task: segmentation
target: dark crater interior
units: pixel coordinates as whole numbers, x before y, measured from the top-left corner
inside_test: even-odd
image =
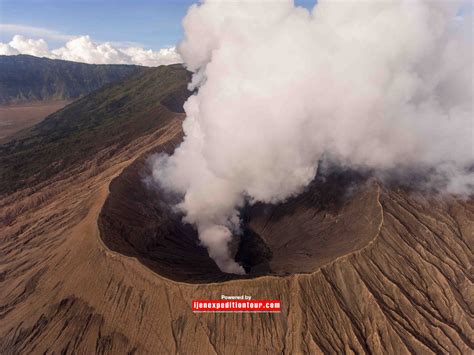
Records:
[[[235,236],[231,248],[236,260],[248,271],[246,276],[231,275],[221,272],[208,254],[206,249],[200,245],[197,233],[192,226],[181,222],[181,216],[172,211],[168,196],[144,182],[151,171],[144,157],[136,161],[128,167],[111,183],[110,192],[101,212],[98,222],[102,239],[108,248],[122,254],[135,257],[142,263],[158,274],[176,281],[195,283],[222,282],[233,279],[257,277],[264,275],[284,276],[294,273],[306,273],[315,271],[319,267],[341,256],[361,248],[371,241],[377,233],[381,218],[377,186],[361,174],[345,170],[334,170],[326,174],[320,174],[303,193],[279,205],[258,204],[244,208],[241,212],[243,224],[241,235]],[[172,151],[172,145],[164,150]]]

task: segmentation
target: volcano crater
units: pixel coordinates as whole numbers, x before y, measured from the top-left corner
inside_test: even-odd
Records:
[[[201,246],[196,230],[190,225],[182,223],[182,217],[170,207],[169,196],[148,183],[151,169],[145,156],[130,164],[110,185],[110,193],[101,211],[98,221],[100,237],[106,246],[117,253],[136,258],[144,265],[161,276],[178,282],[197,283],[221,282],[236,279],[247,279],[266,275],[283,276],[298,273],[310,273],[338,258],[362,248],[375,238],[380,227],[382,215],[379,199],[379,187],[365,176],[353,171],[335,169],[329,174],[319,175],[301,194],[279,205],[257,204],[245,207],[241,212],[242,233],[235,236],[230,248],[235,258],[246,270],[246,275],[236,275],[223,273],[209,256],[205,247]]]

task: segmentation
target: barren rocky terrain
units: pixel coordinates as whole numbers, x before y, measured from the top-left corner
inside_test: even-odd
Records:
[[[257,205],[244,210],[246,227],[236,249],[236,256],[246,267],[249,275],[238,278],[222,274],[200,246],[192,229],[179,223],[179,217],[169,211],[159,191],[148,188],[144,182],[147,172],[146,158],[152,153],[171,150],[180,141],[183,113],[159,103],[145,115],[155,123],[131,137],[126,144],[110,143],[59,171],[3,194],[0,203],[0,354],[79,353],[246,354],[360,353],[423,354],[435,353],[468,354],[474,347],[473,290],[474,200],[449,196],[429,195],[397,186],[387,186],[369,177],[355,175],[346,171],[337,172],[323,181],[315,181],[305,193],[279,206]],[[280,314],[204,314],[191,312],[192,299],[219,299],[221,294],[232,295],[248,294],[255,299],[281,299],[283,310]]]

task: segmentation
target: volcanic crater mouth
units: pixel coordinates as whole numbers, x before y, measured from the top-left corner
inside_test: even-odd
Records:
[[[175,281],[194,283],[222,282],[234,279],[251,278],[266,275],[284,276],[296,273],[309,273],[341,256],[362,248],[370,242],[377,233],[381,219],[381,212],[378,200],[378,189],[359,174],[348,171],[338,171],[317,179],[300,195],[280,205],[259,204],[245,208],[241,213],[243,222],[242,235],[235,236],[231,248],[237,261],[243,266],[247,274],[242,276],[223,273],[209,256],[206,249],[200,245],[197,233],[191,225],[181,223],[181,217],[173,212],[160,191],[145,184],[145,178],[151,174],[145,158],[140,158],[125,169],[110,185],[110,193],[103,207],[98,221],[101,237],[106,246],[116,252],[137,258],[141,263],[162,276]]]

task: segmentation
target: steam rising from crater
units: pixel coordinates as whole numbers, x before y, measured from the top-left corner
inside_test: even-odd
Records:
[[[162,186],[180,194],[183,198],[177,207],[185,214],[184,220],[196,226],[202,242],[222,271],[232,273],[244,273],[243,268],[232,259],[228,246],[233,234],[239,231],[239,209],[247,202],[280,202],[300,192],[314,178],[320,159],[328,157],[344,165],[382,170],[441,166],[453,176],[454,190],[465,191],[473,184],[472,172],[460,174],[473,162],[472,93],[472,20],[467,14],[459,15],[459,4],[453,1],[336,1],[320,0],[311,12],[295,6],[292,1],[208,1],[191,7],[183,23],[186,36],[179,49],[188,69],[194,72],[192,85],[199,91],[185,102],[184,140],[172,156],[161,156],[155,161],[153,174]]]

